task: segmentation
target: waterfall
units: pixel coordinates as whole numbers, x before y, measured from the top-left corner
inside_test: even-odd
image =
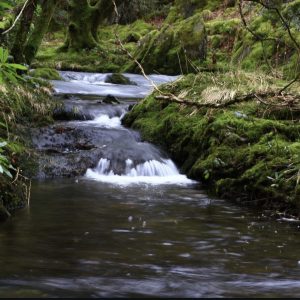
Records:
[[[125,162],[125,167],[124,171],[121,175],[117,175],[111,167],[112,164],[111,161],[105,158],[101,158],[96,168],[94,169],[88,169],[86,173],[86,177],[92,179],[99,181],[108,182],[121,185],[126,185],[138,183],[161,184],[190,184],[194,182],[188,179],[185,175],[181,175],[178,170],[174,163],[169,159],[162,159],[162,162],[155,160],[151,160],[135,165],[131,159],[127,159]]]

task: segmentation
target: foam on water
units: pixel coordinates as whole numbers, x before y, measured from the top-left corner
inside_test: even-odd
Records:
[[[110,169],[111,161],[105,158],[101,158],[98,165],[95,169],[88,169],[86,173],[86,177],[92,179],[99,181],[104,182],[125,186],[135,184],[144,183],[156,185],[165,184],[176,184],[185,185],[195,183],[195,182],[189,179],[184,175],[180,174],[174,163],[169,159],[164,159],[160,162],[155,160],[151,160],[134,166],[133,160],[129,159],[125,160],[126,168],[124,174],[120,175],[115,174],[113,170]]]
[[[112,118],[105,114],[98,116],[93,120],[91,121],[87,121],[84,123],[96,125],[98,127],[112,128],[116,128],[121,126],[121,118],[123,117],[112,117]]]

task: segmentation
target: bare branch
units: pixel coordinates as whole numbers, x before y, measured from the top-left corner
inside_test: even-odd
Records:
[[[278,93],[272,92],[268,92],[264,93],[253,93],[237,96],[230,100],[222,103],[204,103],[198,102],[188,99],[183,99],[173,95],[162,96],[162,95],[155,96],[155,99],[165,101],[173,102],[190,106],[193,106],[199,108],[222,108],[239,103],[255,99],[255,98],[260,102],[267,106],[271,106],[279,108],[288,107],[293,108],[293,110],[300,110],[300,107],[295,105],[295,104],[299,103],[299,97],[293,95],[287,94],[286,97],[278,97]],[[262,98],[267,98],[269,97],[274,97],[274,99],[280,100],[281,104],[276,103],[272,102],[267,102]]]

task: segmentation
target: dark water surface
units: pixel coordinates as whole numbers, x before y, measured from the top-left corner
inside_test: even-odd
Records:
[[[0,297],[141,297],[145,296],[176,297],[300,297],[300,249],[299,227],[268,220],[261,216],[223,201],[210,199],[195,185],[189,187],[166,185],[140,185],[123,187],[79,178],[79,180],[58,180],[33,183],[31,207],[18,213],[13,219],[0,225]]]

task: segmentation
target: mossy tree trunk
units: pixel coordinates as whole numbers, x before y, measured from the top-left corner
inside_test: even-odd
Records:
[[[58,4],[59,0],[44,0],[42,3],[42,10],[41,14],[37,19],[35,23],[35,27],[26,45],[24,53],[25,53],[25,58],[27,63],[30,64],[35,56],[41,44],[43,38],[48,29],[51,20],[55,10],[57,4]]]
[[[92,33],[93,24],[94,20],[94,16],[97,10],[100,1],[94,1],[95,5],[91,5],[88,0],[71,0],[69,7],[69,16],[70,20],[67,33],[65,44],[63,47],[63,50],[70,50],[77,51],[83,49],[91,49],[97,46],[97,41]]]
[[[99,26],[105,22],[105,20],[109,20],[111,19],[114,12],[114,8],[113,3],[111,0],[103,0],[98,2],[97,7],[93,15],[92,26],[92,34],[94,38],[97,42],[99,42],[98,37],[98,30]]]
[[[65,43],[61,50],[66,51],[79,51],[83,49],[90,49],[95,48],[98,44],[98,34],[97,34],[99,25],[103,23],[107,19],[111,19],[114,12],[114,6],[112,0],[70,0],[69,11],[70,22],[69,24]],[[116,5],[120,5],[118,4],[125,0],[115,0]]]
[[[27,5],[25,8],[20,21],[20,24],[16,33],[13,45],[11,49],[11,54],[13,55],[15,63],[21,63],[25,62],[24,52],[25,46],[33,19],[37,4],[38,4],[38,0],[31,0]]]

